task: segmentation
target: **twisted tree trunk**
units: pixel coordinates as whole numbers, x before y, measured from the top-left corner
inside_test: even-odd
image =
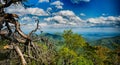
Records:
[[[11,4],[19,2],[21,2],[24,0],[4,0],[5,2],[4,4],[0,4],[0,37],[5,39],[9,41],[9,44],[8,45],[4,47],[4,49],[8,49],[16,51],[16,52],[19,57],[21,61],[22,65],[27,65],[27,63],[25,59],[25,57],[38,61],[42,61],[38,58],[41,58],[39,57],[39,53],[40,51],[38,47],[36,47],[36,46],[32,41],[31,36],[33,32],[36,32],[39,26],[39,20],[36,20],[37,22],[36,28],[29,33],[28,35],[24,34],[20,27],[20,23],[14,18],[20,18],[15,14],[5,13],[4,10],[4,8],[9,7]],[[17,44],[25,45],[22,47],[22,51],[20,46],[20,45]],[[11,28],[10,24],[12,24],[14,28]],[[23,48],[24,48],[24,52],[22,52]],[[28,52],[27,54],[23,54],[27,52]],[[4,24],[5,22],[5,26]]]

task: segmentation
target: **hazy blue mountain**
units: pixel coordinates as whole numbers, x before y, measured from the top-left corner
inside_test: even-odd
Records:
[[[118,47],[119,45],[120,47],[120,36],[116,36],[114,37],[104,38],[94,41],[90,42],[91,45],[100,45],[105,46],[109,48],[114,49]]]

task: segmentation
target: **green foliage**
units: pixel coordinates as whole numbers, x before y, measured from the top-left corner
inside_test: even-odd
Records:
[[[29,65],[119,65],[120,61],[120,55],[119,57],[120,51],[120,45],[118,43],[110,44],[112,45],[117,48],[115,48],[111,50],[111,48],[110,48],[105,45],[106,46],[100,45],[98,45],[102,43],[98,42],[100,43],[97,45],[91,46],[89,42],[88,44],[83,37],[78,34],[72,32],[72,30],[66,30],[62,35],[58,33],[55,34],[57,35],[51,34],[45,34],[42,36],[47,35],[49,39],[50,38],[51,41],[52,39],[53,44],[52,44],[54,48],[49,48],[49,45],[47,45],[43,42],[38,41],[34,42],[37,47],[39,48],[40,52],[39,51],[40,55],[40,59],[39,59],[40,61],[38,62],[34,60],[30,60],[32,61],[27,64]],[[6,45],[7,41],[0,41],[0,48],[3,48],[4,45]],[[5,54],[0,54],[0,57],[2,58],[6,57],[3,55]],[[53,39],[55,38],[63,39],[62,41],[57,39]],[[13,60],[10,62],[15,62],[15,60]],[[58,35],[59,37],[54,37]],[[60,35],[63,37],[64,38],[61,38]],[[4,56],[4,57],[1,57],[1,55]],[[95,43],[97,43],[96,41]],[[106,43],[105,41],[104,43]]]
[[[57,59],[58,59],[58,62],[61,62],[57,64],[64,63],[67,64],[67,65],[71,63],[75,62],[76,58],[77,60],[77,55],[74,51],[69,49],[70,48],[65,47],[60,50],[58,55],[59,55]],[[62,65],[63,64],[61,64],[61,65]]]
[[[93,65],[93,63],[91,59],[88,59],[82,55],[85,55],[83,53],[87,50],[84,49],[87,45],[86,41],[83,39],[85,38],[83,38],[79,35],[78,34],[74,34],[71,30],[66,30],[68,31],[64,31],[63,35],[64,41],[64,46],[62,47],[61,48],[58,54],[58,59],[57,57],[58,65],[71,65],[69,64],[74,65]]]
[[[27,64],[29,65],[37,65],[35,61],[33,60],[29,63]]]
[[[91,60],[84,58],[86,57],[80,56],[79,56],[74,64],[77,65],[93,65],[93,62]]]
[[[4,46],[8,44],[8,41],[6,40],[0,40],[0,49],[3,49]]]
[[[60,50],[59,57],[59,61],[58,59],[59,65],[64,65],[59,63],[64,63],[66,65],[70,65],[68,64],[75,65],[93,65],[93,62],[89,59],[88,59],[81,55],[80,56],[72,50],[71,50],[67,48],[64,48]]]
[[[66,30],[68,31],[64,31],[63,36],[66,46],[67,47],[75,50],[76,49],[80,48],[81,47],[86,46],[86,44],[85,40],[82,38],[83,37],[77,34],[75,34],[71,31],[73,30]]]

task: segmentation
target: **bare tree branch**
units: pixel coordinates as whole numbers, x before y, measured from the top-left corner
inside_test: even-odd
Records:
[[[31,40],[29,36],[26,35],[21,31],[19,22],[14,22],[16,23],[15,26],[16,30],[22,37],[26,39]]]
[[[23,65],[27,65],[27,64],[23,55],[21,51],[18,46],[14,45],[14,49],[15,49],[17,53],[20,57],[22,64]]]
[[[24,0],[4,0],[5,2],[5,3],[0,5],[0,9],[8,7],[12,4],[14,3],[26,1]]]
[[[39,27],[39,20],[38,19],[34,21],[38,22],[37,23],[37,27],[29,33],[29,36],[31,36],[31,34],[37,31]]]

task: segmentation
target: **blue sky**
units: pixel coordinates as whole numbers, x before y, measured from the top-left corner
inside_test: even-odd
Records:
[[[50,28],[55,29],[53,30],[64,29],[69,29],[78,30],[79,32],[83,29],[84,32],[92,32],[93,30],[97,32],[113,32],[111,31],[118,32],[119,34],[120,30],[120,0],[30,0],[28,1],[23,3],[23,4],[28,6],[33,5],[30,7],[25,8],[21,5],[16,5],[18,6],[12,5],[4,10],[8,13],[14,13],[19,15],[20,17],[19,21],[20,21],[22,27],[26,30],[34,29],[34,28],[36,25],[35,19],[39,19],[40,21],[40,28],[42,28],[44,30],[50,30],[51,32]],[[105,29],[104,30],[104,31],[101,30]],[[98,29],[99,27],[99,31]]]
[[[63,6],[64,10],[71,10],[77,14],[79,16],[80,13],[83,13],[87,15],[87,16],[83,18],[94,17],[98,17],[102,15],[102,14],[106,14],[106,16],[111,16],[109,15],[114,16],[119,16],[120,14],[120,4],[119,6],[120,0],[87,0],[89,1],[83,0],[77,0],[79,1],[75,0],[77,1],[75,3],[74,0],[57,0],[60,1],[65,4]],[[52,2],[58,1],[56,0],[51,0],[51,2],[47,2],[47,0],[40,0],[43,2],[39,2],[38,0],[29,0],[31,1],[27,2],[28,6],[30,4],[36,4],[36,5],[32,7],[37,7],[41,8],[46,9],[49,7],[51,7],[50,4]]]

